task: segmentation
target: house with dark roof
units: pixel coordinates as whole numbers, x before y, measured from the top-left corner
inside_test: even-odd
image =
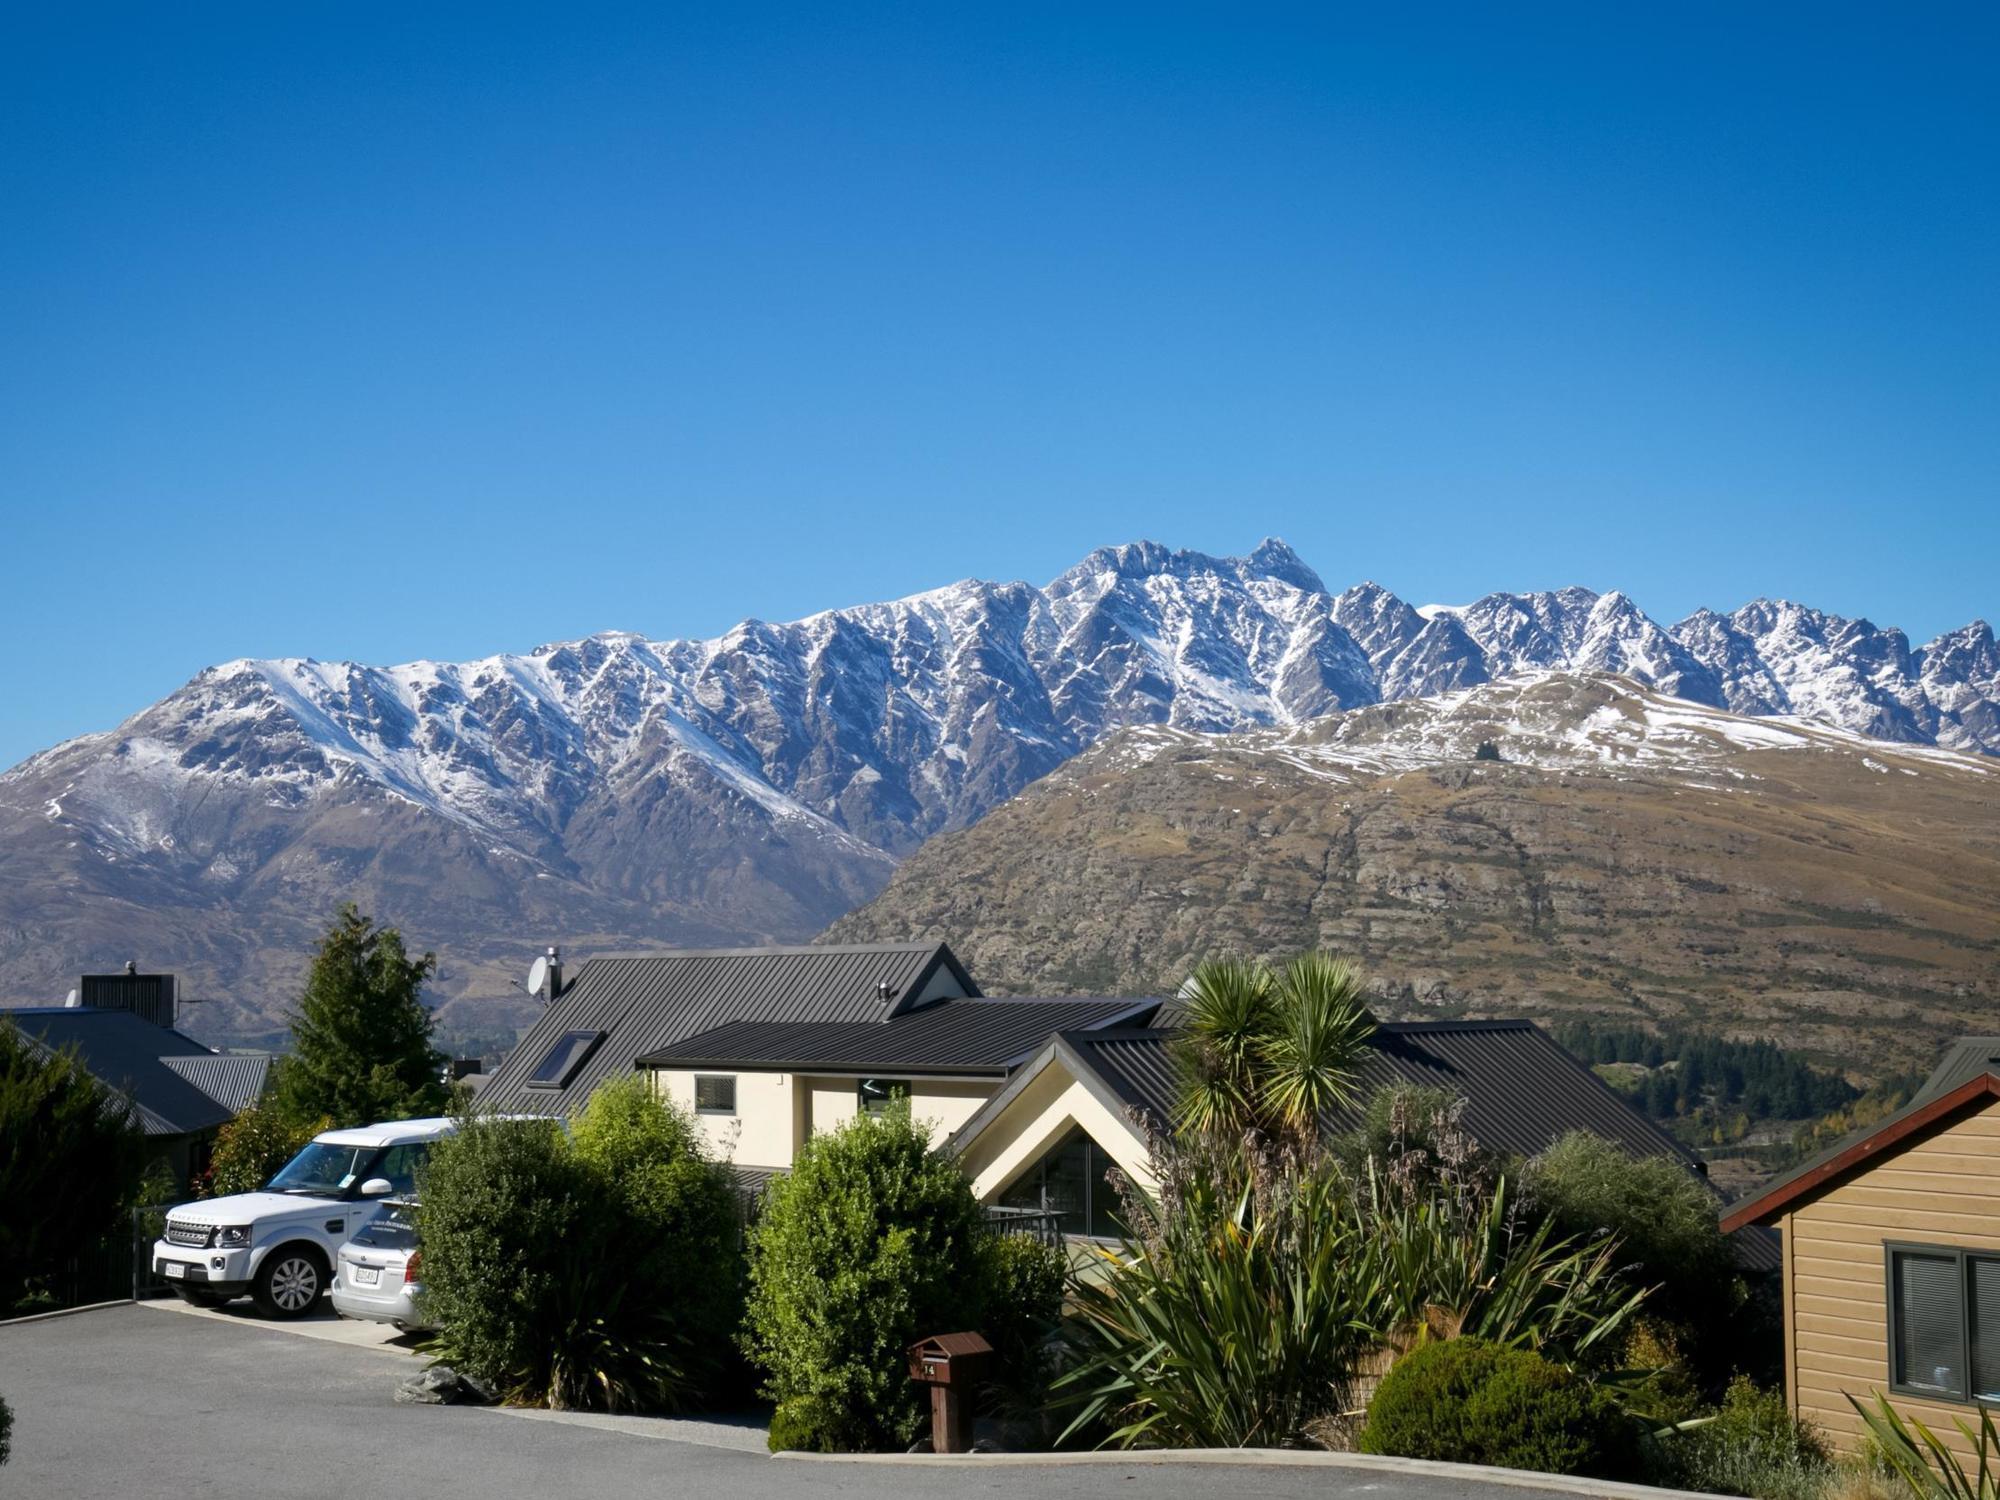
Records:
[[[567,985],[555,977],[545,1014],[478,1096],[482,1112],[571,1115],[604,1080],[642,1069],[661,1093],[691,1111],[716,1153],[753,1185],[790,1168],[807,1139],[902,1097],[965,1166],[983,1203],[1037,1214],[1076,1234],[1109,1234],[1112,1201],[1103,1176],[1114,1164],[1143,1187],[1152,1185],[1148,1130],[1169,1127],[1175,1085],[1172,1046],[1183,1012],[1178,1002],[1135,997],[987,998],[943,943],[677,952],[590,960]],[[1360,1098],[1398,1080],[1440,1088],[1467,1100],[1466,1125],[1490,1149],[1530,1156],[1572,1129],[1592,1130],[1637,1157],[1669,1156],[1700,1172],[1700,1161],[1529,1021],[1391,1023],[1379,1027],[1361,1077]],[[1350,1111],[1322,1122],[1332,1132],[1360,1123]],[[1745,1259],[1776,1257],[1761,1236]]]
[[[271,1062],[270,1056],[218,1054],[167,1024],[172,1011],[162,1013],[166,1019],[146,1019],[144,1010],[75,1005],[59,1007],[7,1007],[0,1016],[13,1022],[30,1047],[47,1054],[72,1050],[86,1071],[123,1101],[129,1114],[173,1172],[180,1189],[204,1168],[217,1130],[262,1096]]]
[[[1149,1020],[1159,1001],[1139,999],[991,999],[969,996],[935,1001],[876,1020],[837,1022],[735,1022],[638,1058],[663,1093],[693,1112],[715,1149],[754,1176],[789,1168],[809,1136],[886,1106],[892,1098],[907,1098],[912,1115],[942,1138],[958,1128],[1057,1033],[1091,1034],[1096,1030]]]
[[[983,1202],[1056,1213],[1072,1233],[1110,1234],[1115,1199],[1105,1177],[1113,1166],[1145,1190],[1155,1186],[1148,1136],[1170,1130],[1177,1081],[1172,1051],[1175,1026],[1058,1032],[954,1132],[949,1142]],[[1376,1029],[1354,1096],[1364,1102],[1385,1086],[1404,1083],[1440,1089],[1465,1100],[1465,1126],[1487,1149],[1532,1156],[1569,1131],[1583,1129],[1606,1138],[1634,1157],[1668,1156],[1702,1171],[1701,1162],[1530,1021],[1385,1022]],[[1330,1111],[1320,1123],[1327,1133],[1345,1132],[1361,1124],[1359,1107]]]
[[[1977,1429],[1980,1408],[2000,1404],[2000,1037],[1966,1037],[1954,1043],[1910,1102],[1879,1122],[1866,1126],[1727,1211],[1724,1229],[1765,1226],[1781,1230],[1787,1397],[1794,1412],[1823,1428],[1843,1449],[1857,1449],[1866,1433],[1848,1398],[1870,1404],[1876,1393],[1886,1394],[1898,1411],[1918,1417],[1966,1460],[1975,1452],[1958,1431],[1956,1417]]]
[[[671,950],[649,955],[593,957],[566,981],[558,968],[549,978],[542,1017],[478,1092],[482,1112],[566,1116],[579,1110],[600,1082],[633,1072],[639,1058],[731,1022],[777,1021],[826,1024],[883,1022],[939,1000],[977,996],[979,990],[948,947],[940,942],[709,950]]]

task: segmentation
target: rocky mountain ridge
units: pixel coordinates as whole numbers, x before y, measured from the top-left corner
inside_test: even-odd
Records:
[[[1338,713],[1307,725],[1220,736],[1146,725],[1114,735],[966,830],[940,837],[903,863],[882,896],[833,926],[830,940],[945,933],[994,992],[1160,992],[1202,957],[1333,949],[1361,963],[1383,1012],[1396,1017],[1597,1014],[1786,1040],[1863,1079],[1929,1061],[1943,1036],[1989,1027],[2000,981],[2000,763],[1929,746],[1894,745],[1828,726],[1747,717],[1664,696],[1620,676],[1552,674]]]
[[[1301,725],[1340,710],[1464,689],[1528,672],[1618,671],[1684,698],[1755,714],[1810,717],[1901,742],[2000,753],[2000,651],[1980,621],[1915,649],[1900,632],[1766,600],[1662,628],[1621,593],[1494,594],[1465,607],[1414,607],[1372,583],[1333,594],[1289,546],[1269,540],[1243,558],[1218,558],[1144,542],[1097,551],[1044,587],[969,580],[893,602],[829,611],[783,625],[751,620],[712,640],[655,640],[616,632],[467,663],[367,664],[245,659],[211,668],[113,730],[64,743],[0,775],[0,951],[18,1000],[48,998],[77,968],[129,958],[180,965],[221,998],[216,1032],[254,1031],[332,903],[350,894],[455,959],[445,994],[494,993],[522,955],[554,937],[626,944],[803,938],[880,889],[897,861],[938,833],[964,827],[1109,734],[1141,724],[1204,732]]]

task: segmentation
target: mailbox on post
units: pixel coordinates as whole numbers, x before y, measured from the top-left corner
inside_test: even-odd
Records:
[[[911,1380],[931,1386],[933,1450],[939,1453],[960,1453],[970,1451],[971,1407],[974,1389],[992,1355],[992,1347],[984,1337],[971,1331],[925,1337],[909,1347]]]

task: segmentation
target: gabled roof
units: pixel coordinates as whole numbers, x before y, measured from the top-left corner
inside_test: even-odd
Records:
[[[136,1119],[146,1134],[157,1136],[192,1134],[226,1124],[238,1112],[187,1078],[168,1061],[219,1059],[218,1055],[180,1032],[153,1024],[128,1011],[82,1007],[18,1007],[0,1011],[0,1016],[10,1017],[32,1044],[51,1052],[74,1048],[81,1064],[98,1081],[130,1101]]]
[[[201,1056],[181,1055],[161,1058],[164,1064],[232,1112],[240,1112],[256,1104],[262,1096],[267,1083],[273,1058],[267,1054],[210,1054]]]
[[[969,998],[940,1001],[880,1022],[733,1022],[637,1059],[642,1066],[665,1068],[727,1067],[746,1070],[833,1071],[896,1069],[919,1074],[970,1074],[996,1077],[1039,1051],[1053,1033],[1144,1021],[1160,1002],[1149,999],[1101,999]]]
[[[880,1022],[915,1005],[934,989],[977,996],[977,988],[946,945],[935,942],[710,950],[672,950],[651,955],[594,958],[585,963],[478,1094],[481,1111],[562,1115],[580,1107],[598,1083],[633,1070],[638,1058],[733,1021]],[[526,1082],[552,1047],[570,1031],[603,1031],[604,1038],[559,1089],[530,1088]]]
[[[1504,1020],[1380,1024],[1361,1070],[1355,1097],[1364,1102],[1382,1086],[1401,1082],[1442,1089],[1466,1100],[1465,1126],[1483,1146],[1502,1152],[1533,1156],[1569,1130],[1583,1129],[1608,1139],[1635,1157],[1672,1156],[1693,1165],[1698,1159],[1674,1138],[1638,1111],[1532,1022]],[[1061,1038],[1069,1051],[1124,1107],[1149,1117],[1161,1129],[1170,1125],[1176,1085],[1170,1028],[1070,1032]],[[1360,1125],[1358,1107],[1328,1113],[1321,1126],[1331,1133]],[[953,1139],[970,1141],[985,1109]]]
[[[1882,1120],[1854,1132],[1757,1193],[1732,1205],[1721,1220],[1726,1231],[1750,1224],[1770,1224],[1790,1210],[1862,1172],[1879,1161],[2000,1096],[2000,1050],[1991,1038],[1963,1038],[1949,1049],[1929,1079],[1908,1104]]]
[[[1466,1100],[1465,1127],[1484,1147],[1511,1154],[1534,1156],[1569,1131],[1583,1129],[1610,1141],[1637,1160],[1667,1155],[1699,1171],[1700,1159],[1632,1106],[1532,1021],[1389,1022],[1378,1026],[1355,1093],[1359,1106],[1330,1112],[1320,1122],[1329,1134],[1357,1128],[1366,1102],[1380,1087],[1400,1082],[1441,1089]],[[1177,1027],[1154,1027],[1066,1032],[1055,1037],[949,1139],[949,1150],[964,1151],[1049,1066],[1060,1065],[1115,1115],[1138,1116],[1154,1129],[1170,1129],[1178,1080],[1171,1046]],[[1779,1268],[1777,1238],[1766,1230],[1723,1222],[1744,1269],[1767,1273]]]

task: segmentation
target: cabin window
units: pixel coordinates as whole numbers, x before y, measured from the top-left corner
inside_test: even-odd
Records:
[[[736,1111],[736,1079],[733,1075],[719,1076],[697,1075],[694,1080],[695,1110],[698,1115],[734,1115]]]
[[[910,1099],[911,1085],[908,1080],[864,1078],[857,1081],[857,1108],[863,1115],[880,1116],[895,1098]]]
[[[1107,1175],[1115,1165],[1109,1155],[1083,1132],[1075,1129],[1002,1191],[997,1202],[1001,1208],[1039,1211],[1055,1215],[1061,1234],[1117,1239],[1122,1233],[1119,1198]]]
[[[1944,1247],[1891,1245],[1886,1249],[1891,1388],[1899,1393],[1958,1401],[2000,1402],[2000,1257]]]

